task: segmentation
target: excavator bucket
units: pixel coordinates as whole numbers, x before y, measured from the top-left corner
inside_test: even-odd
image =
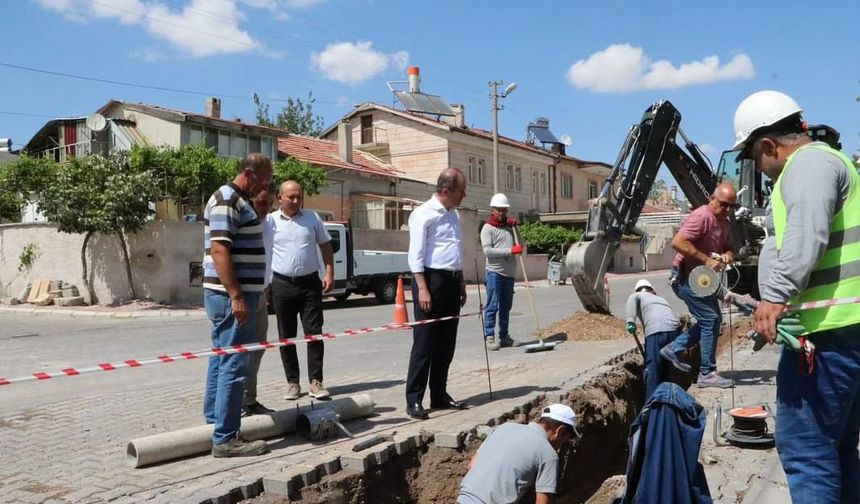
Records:
[[[609,314],[610,312],[608,301],[603,282],[604,276],[618,245],[610,242],[601,234],[592,239],[576,243],[568,250],[565,261],[567,268],[571,275],[573,285],[585,309],[590,312]]]

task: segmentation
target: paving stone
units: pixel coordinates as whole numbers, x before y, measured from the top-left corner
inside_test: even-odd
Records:
[[[263,478],[263,486],[266,493],[270,493],[276,495],[288,496],[297,492],[303,485],[300,472],[289,469],[280,473],[269,476]]]
[[[240,484],[237,488],[241,493],[244,499],[250,499],[260,495],[264,490],[262,478],[258,478],[251,481]]]
[[[340,464],[343,471],[354,473],[363,473],[373,466],[373,457],[369,454],[350,454],[340,456]]]
[[[71,306],[81,306],[85,305],[84,297],[78,296],[76,297],[61,297],[54,300],[57,305],[62,307]]]
[[[369,454],[372,459],[374,465],[382,465],[386,463],[390,460],[391,454],[393,450],[393,443],[385,443],[371,448]]]
[[[446,448],[456,449],[458,450],[462,448],[465,436],[463,432],[446,432],[444,433],[438,433],[435,435],[434,442],[436,446]]]
[[[0,300],[4,306],[5,305],[17,305],[20,303],[19,302],[18,298],[12,297],[7,297]]]
[[[400,456],[408,453],[412,451],[416,448],[414,443],[415,443],[414,436],[406,439],[394,442],[394,451],[396,455]]]
[[[478,438],[482,440],[486,439],[494,428],[487,425],[479,425],[476,429],[476,434]]]

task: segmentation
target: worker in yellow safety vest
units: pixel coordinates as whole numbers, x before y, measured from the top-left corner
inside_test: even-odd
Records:
[[[739,158],[750,160],[775,183],[766,222],[769,232],[760,255],[759,278],[761,301],[755,313],[755,329],[772,344],[784,329],[786,306],[860,296],[860,176],[851,160],[838,150],[811,137],[799,106],[791,97],[777,91],[761,91],[746,97],[734,113],[735,149],[740,150]],[[798,350],[783,346],[777,377],[776,447],[795,503],[860,503],[860,458],[857,451],[860,438],[860,304],[844,304],[801,311],[793,327],[795,337],[813,343]]]

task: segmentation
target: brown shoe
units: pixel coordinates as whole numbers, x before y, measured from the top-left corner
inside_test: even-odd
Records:
[[[329,391],[324,387],[321,381],[317,380],[311,380],[309,387],[309,395],[314,398],[323,400],[324,399],[329,399],[330,397]]]

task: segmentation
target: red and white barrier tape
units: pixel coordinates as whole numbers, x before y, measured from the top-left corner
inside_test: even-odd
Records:
[[[0,386],[29,381],[42,381],[58,377],[69,377],[99,371],[112,371],[124,368],[134,368],[152,364],[169,363],[176,361],[191,360],[204,357],[218,356],[255,351],[261,351],[284,346],[293,346],[302,342],[306,343],[352,336],[376,332],[407,329],[415,326],[456,319],[460,319],[479,315],[480,311],[457,315],[404,323],[393,323],[371,328],[347,329],[340,333],[324,333],[316,335],[307,335],[302,339],[288,339],[269,342],[246,344],[239,344],[228,347],[222,347],[193,352],[186,352],[170,355],[163,355],[153,358],[125,360],[121,362],[111,363],[101,363],[95,366],[83,368],[68,368],[55,372],[39,372],[29,375],[10,379],[0,378]]]
[[[814,309],[831,307],[834,306],[852,304],[860,304],[860,297],[847,297],[834,299],[818,301],[812,301],[799,304],[790,304],[786,305],[786,312],[796,312]],[[730,295],[730,297],[741,303],[747,304],[754,308],[758,306],[759,301],[747,296]]]

